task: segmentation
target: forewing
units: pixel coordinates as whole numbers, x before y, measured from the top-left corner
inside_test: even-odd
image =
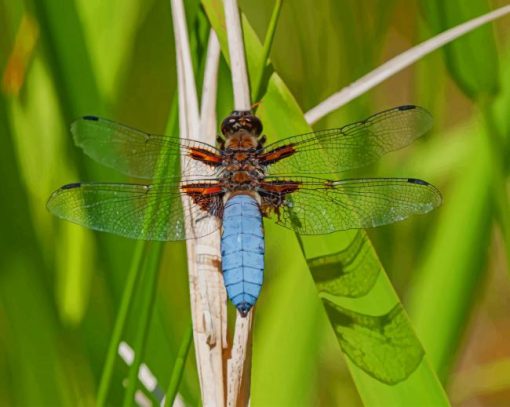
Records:
[[[185,221],[181,189],[185,182],[180,183],[144,185],[140,184],[88,183],[79,183],[66,185],[55,191],[50,197],[47,204],[48,210],[58,217],[95,230],[108,232],[133,239],[168,241],[183,240],[188,238],[205,236],[217,229],[217,222],[204,221],[209,213],[220,217],[222,213],[222,200],[219,193],[211,194],[207,197],[208,208],[209,212],[197,205],[192,204],[191,207],[195,236]],[[208,183],[212,186],[216,185],[206,180],[201,185]]]
[[[92,116],[86,116],[75,121],[71,127],[76,145],[82,148],[86,154],[101,164],[113,168],[126,175],[141,178],[153,178],[158,167],[158,160],[162,159],[169,168],[174,168],[178,171],[182,155],[189,157],[200,155],[204,160],[187,159],[181,171],[183,177],[197,176],[203,178],[214,177],[216,173],[215,168],[215,163],[207,160],[208,156],[214,162],[219,155],[219,151],[214,147],[204,143],[167,136],[149,134],[105,119]]]
[[[267,182],[277,182],[278,188],[283,191],[295,191],[279,196],[281,204],[273,213],[274,220],[279,224],[304,235],[324,234],[342,230],[375,227],[392,223],[405,219],[414,214],[425,214],[440,205],[442,199],[438,190],[433,186],[422,180],[402,178],[356,179],[337,181],[330,181],[304,177],[293,181],[272,180],[268,177]],[[273,202],[277,201],[274,191]],[[266,199],[272,198],[270,194]]]
[[[363,121],[350,124],[338,129],[330,129],[291,137],[269,145],[264,150],[263,155],[272,158],[274,163],[269,166],[268,173],[272,175],[331,174],[365,166],[373,162],[386,153],[402,148],[428,131],[432,125],[432,117],[428,111],[418,106],[407,105],[398,107],[378,113]],[[283,152],[285,157],[278,160]]]

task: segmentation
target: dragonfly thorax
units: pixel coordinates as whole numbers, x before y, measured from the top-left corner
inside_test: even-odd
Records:
[[[243,151],[247,151],[254,150],[259,146],[259,141],[257,136],[243,129],[242,129],[232,134],[227,136],[225,142],[225,150]]]
[[[221,173],[222,183],[227,191],[245,190],[250,188],[254,190],[266,176],[265,168],[260,163],[257,150],[253,148],[247,149],[239,149],[229,148],[224,151]]]

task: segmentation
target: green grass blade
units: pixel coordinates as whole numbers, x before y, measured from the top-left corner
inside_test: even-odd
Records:
[[[177,358],[175,362],[170,381],[166,395],[165,402],[165,407],[170,407],[174,405],[174,402],[178,392],[180,383],[184,372],[185,363],[187,358],[193,337],[193,330],[191,324],[186,331],[179,348]]]
[[[254,78],[254,85],[252,93],[253,94],[252,99],[257,102],[261,97],[262,88],[264,75],[266,71],[267,66],[269,62],[269,56],[272,46],[276,30],[277,24],[280,14],[283,0],[276,0],[271,18],[269,24],[263,46],[263,51],[258,70],[253,73]]]
[[[140,287],[140,291],[141,299],[139,305],[141,309],[140,315],[136,325],[136,334],[133,346],[135,357],[133,362],[129,369],[128,383],[123,404],[125,406],[131,406],[134,402],[134,396],[138,382],[138,374],[143,358],[151,318],[155,301],[157,277],[159,270],[159,264],[163,247],[163,243],[156,242],[152,244],[148,242],[139,242],[138,244],[142,246],[142,252],[148,258],[144,264],[138,262],[136,257],[132,267],[138,267],[137,275],[142,268],[147,277]],[[176,168],[169,168],[164,147],[161,152],[156,171],[156,175],[155,179],[164,179],[168,172],[175,173]],[[176,132],[177,124],[177,98],[174,97],[170,114],[168,127]],[[149,227],[151,221],[157,221],[153,213],[157,208],[157,204],[145,214],[145,221]],[[126,321],[126,315],[119,315],[122,320],[122,326]],[[130,298],[132,301],[132,294]]]
[[[143,258],[145,250],[145,242],[139,241],[136,245],[129,271],[127,275],[126,282],[123,292],[118,313],[115,322],[106,357],[101,377],[97,395],[97,406],[104,406],[110,389],[111,385],[118,347],[120,343],[129,312],[130,307],[133,301],[135,289],[138,285],[140,278],[142,267]]]
[[[134,359],[129,371],[128,380],[123,405],[126,407],[134,405],[135,401],[134,397],[138,384],[138,373],[145,354],[145,346],[150,328],[150,324],[152,317],[155,301],[160,259],[163,246],[163,243],[155,242],[152,247],[148,243],[146,264],[144,268],[144,278],[140,287],[139,295],[141,295],[138,312],[139,316],[136,326],[136,335],[133,343]]]
[[[39,22],[44,46],[50,66],[57,92],[61,101],[60,105],[64,112],[65,119],[68,123],[77,117],[93,111],[102,111],[102,99],[98,88],[85,38],[74,0],[64,2],[52,1],[43,2],[36,1],[32,3]],[[78,81],[80,86],[75,86]]]

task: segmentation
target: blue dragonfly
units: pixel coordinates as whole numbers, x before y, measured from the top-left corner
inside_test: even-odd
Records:
[[[76,143],[90,157],[129,176],[144,179],[154,178],[161,153],[171,168],[180,169],[174,178],[151,184],[135,183],[74,183],[62,186],[50,196],[46,207],[58,217],[94,229],[134,239],[172,241],[208,235],[217,229],[219,223],[203,221],[209,216],[219,218],[222,227],[221,248],[223,277],[228,296],[243,316],[253,307],[260,293],[263,280],[264,256],[263,217],[303,235],[326,234],[343,230],[375,227],[403,220],[414,214],[425,214],[441,204],[441,195],[435,187],[423,180],[408,178],[324,179],[316,176],[339,173],[369,165],[386,153],[402,148],[428,131],[433,123],[429,112],[419,106],[405,105],[380,112],[364,120],[341,127],[293,136],[267,145],[261,121],[249,111],[235,111],[223,120],[217,147],[196,141],[146,133],[96,116],[86,116],[74,122],[71,129]],[[183,196],[191,199],[193,224],[185,219]]]

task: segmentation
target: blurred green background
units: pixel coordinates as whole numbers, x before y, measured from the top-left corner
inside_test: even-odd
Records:
[[[164,133],[176,91],[175,54],[170,6],[167,0],[28,0],[16,2],[0,0],[0,168],[2,177],[0,203],[0,405],[93,405],[115,318],[135,246],[134,241],[90,231],[52,218],[44,206],[50,193],[63,184],[78,181],[122,181],[126,178],[93,162],[74,147],[68,124],[83,114],[100,115],[149,132]],[[507,185],[510,120],[510,17],[503,18],[441,51],[437,51],[316,124],[315,128],[337,127],[393,106],[410,103],[426,107],[435,117],[434,131],[404,150],[390,154],[364,174],[423,178],[441,188],[445,204],[434,213],[368,232],[372,242],[452,403],[461,406],[501,406],[510,401],[510,285],[508,279],[510,244]],[[281,76],[304,112],[391,57],[449,27],[504,5],[505,1],[391,1],[317,0],[312,7],[304,0],[284,2],[271,55],[272,68]],[[358,405],[362,404],[316,294],[293,232],[267,225],[266,283],[257,307],[254,329],[252,400],[254,405]],[[167,243],[162,254],[156,300],[144,360],[166,390],[177,349],[190,321],[185,244]],[[198,85],[201,77],[210,23],[199,2],[186,1],[187,15]],[[263,41],[274,1],[243,1],[239,6],[259,37]],[[187,363],[180,392],[187,405],[199,405],[200,394],[192,350]],[[221,60],[218,99],[218,120],[233,109],[228,64]],[[127,368],[119,359],[108,403],[121,404]],[[124,337],[130,343],[137,330],[135,298]],[[293,314],[293,303],[304,297],[314,306]],[[281,122],[285,122],[286,106],[280,106]],[[267,133],[269,141],[286,135]]]

